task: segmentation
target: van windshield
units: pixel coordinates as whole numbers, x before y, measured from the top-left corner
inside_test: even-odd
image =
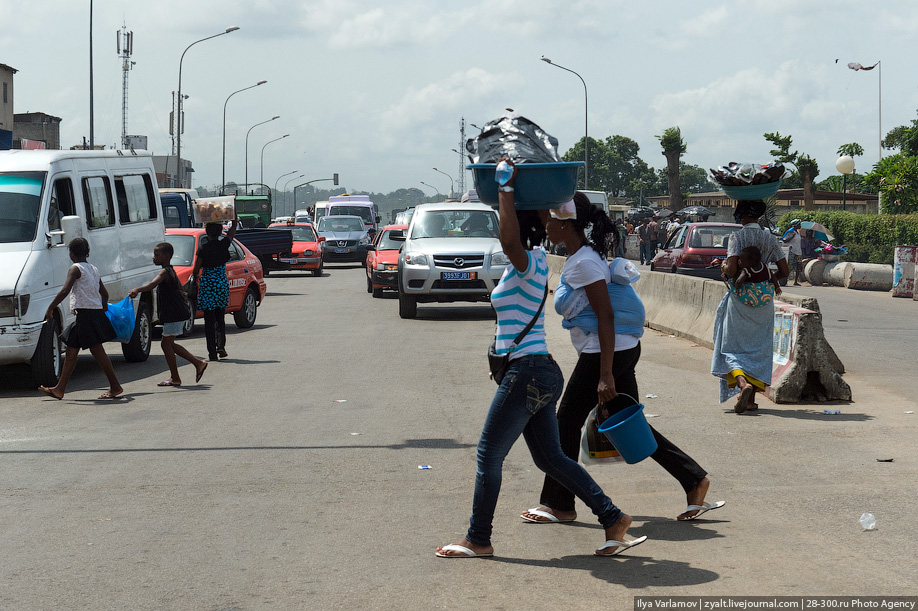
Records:
[[[0,176],[0,243],[30,242],[34,241],[39,222],[39,217],[42,189],[46,176],[46,172],[2,172]]]
[[[360,216],[363,220],[365,224],[374,224],[374,220],[372,217],[372,211],[371,207],[365,206],[357,206],[335,205],[329,208],[328,215],[345,215]]]

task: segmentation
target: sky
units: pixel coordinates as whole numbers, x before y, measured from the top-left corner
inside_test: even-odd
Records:
[[[281,186],[338,175],[349,191],[389,192],[399,188],[418,188],[430,195],[460,188],[460,123],[464,117],[468,136],[510,107],[557,137],[564,152],[587,133],[598,140],[620,133],[638,142],[642,159],[657,169],[666,166],[656,136],[677,125],[688,147],[683,161],[710,169],[731,162],[768,162],[771,146],[761,134],[775,131],[793,136],[793,148],[818,160],[821,180],[833,174],[839,145],[861,143],[866,154],[857,160],[857,172],[868,171],[879,158],[880,114],[883,134],[918,117],[918,67],[912,66],[918,40],[918,1],[894,0],[873,3],[847,0],[700,1],[520,0],[449,2],[405,0],[159,0],[152,2],[97,0],[93,2],[94,133],[96,144],[119,145],[122,127],[122,62],[116,51],[116,33],[124,25],[134,33],[133,67],[129,74],[128,134],[146,135],[153,154],[172,154],[169,119],[183,51],[194,42],[238,25],[239,30],[193,45],[182,60],[182,92],[186,96],[182,156],[195,165],[194,184],[211,187],[222,183],[225,106],[226,181],[245,181],[248,133],[248,181]],[[14,112],[43,112],[60,118],[63,148],[89,138],[89,0],[0,0],[0,62],[15,68]],[[578,73],[587,85],[588,115],[583,85],[577,76],[539,60],[543,56]],[[849,61],[869,66],[879,60],[882,66],[869,72],[849,70]],[[227,97],[263,79],[265,84]]]

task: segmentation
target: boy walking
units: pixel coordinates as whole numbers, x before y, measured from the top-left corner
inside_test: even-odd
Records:
[[[131,290],[129,294],[132,299],[142,292],[150,291],[156,288],[158,292],[158,314],[163,326],[161,346],[171,373],[171,378],[157,384],[161,387],[178,387],[182,384],[177,365],[176,354],[193,364],[196,371],[195,382],[199,382],[208,364],[207,362],[194,356],[186,349],[175,342],[175,337],[181,333],[185,322],[192,314],[185,298],[182,294],[178,277],[170,263],[174,252],[173,246],[166,241],[155,246],[153,254],[153,262],[163,268],[152,281],[145,285]]]

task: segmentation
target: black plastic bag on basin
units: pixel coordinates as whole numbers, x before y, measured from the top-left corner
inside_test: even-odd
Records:
[[[550,163],[563,161],[558,152],[558,140],[531,121],[519,115],[504,115],[498,119],[487,123],[477,137],[468,139],[465,146],[472,163],[496,163],[499,158],[507,157],[516,163]]]

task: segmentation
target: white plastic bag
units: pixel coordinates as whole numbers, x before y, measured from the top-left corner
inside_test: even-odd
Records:
[[[586,465],[618,463],[625,463],[624,459],[607,437],[598,430],[601,423],[597,417],[598,404],[590,413],[582,430],[581,443],[580,462]]]

